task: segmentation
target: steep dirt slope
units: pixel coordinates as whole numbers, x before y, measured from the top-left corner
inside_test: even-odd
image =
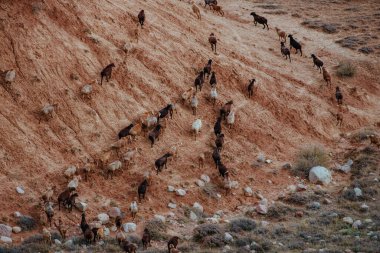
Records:
[[[281,171],[277,174],[268,173],[291,159],[296,151],[305,144],[320,143],[333,150],[341,133],[372,125],[379,119],[378,58],[364,56],[340,47],[331,41],[329,36],[302,27],[291,17],[269,15],[271,31],[264,30],[259,26],[255,27],[249,14],[254,8],[254,3],[245,1],[223,1],[226,17],[221,17],[201,7],[202,21],[195,18],[188,3],[179,1],[133,1],[111,0],[96,4],[91,1],[9,1],[0,2],[1,39],[0,44],[0,70],[15,69],[17,73],[16,81],[9,86],[4,83],[0,90],[1,101],[0,114],[0,179],[3,217],[16,210],[29,214],[38,201],[41,191],[49,185],[57,185],[59,190],[64,188],[63,170],[72,163],[82,165],[87,158],[95,158],[117,140],[117,132],[143,111],[157,111],[170,102],[177,102],[181,93],[192,85],[197,72],[211,57],[214,61],[214,69],[217,73],[220,104],[232,99],[237,108],[237,126],[232,130],[225,129],[227,143],[223,155],[225,163],[233,171],[232,178],[239,181],[240,186],[250,185],[270,198],[296,179]],[[254,201],[241,196],[241,189],[237,190],[239,197],[230,196],[217,200],[207,198],[193,183],[202,173],[210,174],[214,183],[219,181],[209,155],[204,170],[197,169],[197,155],[202,152],[211,152],[214,138],[213,127],[218,111],[207,99],[210,88],[207,83],[202,91],[198,118],[203,119],[203,129],[196,142],[189,131],[195,118],[188,106],[178,105],[178,113],[174,115],[160,141],[151,149],[145,135],[129,146],[141,148],[136,164],[121,176],[107,181],[97,169],[89,183],[81,183],[78,190],[82,199],[88,201],[90,214],[108,210],[100,204],[106,199],[112,199],[126,210],[135,193],[144,171],[153,169],[153,161],[174,145],[180,145],[180,158],[170,163],[169,170],[156,177],[148,192],[149,200],[142,207],[142,218],[149,218],[154,213],[167,211],[167,204],[170,198],[188,204],[200,199],[208,211],[220,208],[233,209],[242,201]],[[341,85],[344,93],[345,126],[337,128],[332,114],[337,112],[333,89],[326,88],[321,74],[312,67],[311,53],[315,53],[322,58],[331,73],[341,59],[355,59],[358,75],[348,80],[333,77],[333,85]],[[277,36],[272,28],[276,25],[293,34],[304,44],[304,56],[294,55],[291,65],[281,57]],[[95,93],[89,101],[80,97],[80,89],[85,84],[99,79],[102,68],[112,62],[116,64],[111,81],[102,86],[94,84]],[[37,112],[48,102],[59,104],[52,120],[38,122]],[[136,44],[132,38],[136,23],[136,16],[140,9],[145,9],[147,17],[146,27],[140,30],[140,41]],[[275,162],[256,171],[250,166],[261,151]],[[188,188],[188,195],[183,198],[163,194],[168,184]],[[257,78],[258,89],[253,99],[246,98],[245,89],[249,78]],[[211,52],[207,39],[212,31],[219,38],[217,55]],[[14,188],[21,184],[26,190],[26,195],[16,195]],[[122,49],[127,41],[133,48],[127,55]],[[349,95],[351,87],[357,87],[357,95]],[[269,178],[274,184],[268,187]],[[79,219],[70,217],[73,222]]]

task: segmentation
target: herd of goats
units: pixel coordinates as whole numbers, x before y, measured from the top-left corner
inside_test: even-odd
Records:
[[[175,104],[169,104],[155,114],[145,113],[118,133],[119,142],[126,138],[130,141],[142,132],[148,132],[148,138],[152,148],[159,139],[169,118],[173,118],[173,113],[176,109]],[[235,113],[232,100],[221,106],[214,128],[215,138],[215,146],[211,157],[215,163],[227,192],[231,188],[228,168],[223,164],[221,154],[224,143],[224,134],[221,129],[224,121],[231,128],[235,121]],[[194,82],[194,86],[184,92],[181,96],[182,103],[187,103],[191,106],[193,115],[197,114],[198,101],[197,94],[202,91],[203,83],[208,80],[211,87],[210,97],[214,106],[218,95],[216,90],[217,84],[216,73],[212,69],[212,62],[211,58],[196,77]],[[66,189],[58,197],[58,203],[59,211],[62,205],[70,211],[75,204],[75,200],[78,196],[76,190],[80,176],[75,167],[69,167],[65,172],[66,176],[73,178]],[[122,159],[109,163],[110,156],[109,152],[95,161],[96,166],[102,169],[108,177],[112,177],[115,171],[121,171],[123,163],[128,164],[136,152],[131,149]],[[292,35],[288,35],[276,27],[276,31],[279,37],[281,54],[291,62],[291,49],[293,48],[302,55],[302,45],[294,39]],[[87,244],[104,238],[104,227],[98,224],[94,225],[87,224],[85,211],[83,212],[80,227]],[[128,242],[122,228],[122,217],[118,216],[115,220],[115,225],[117,229],[116,238],[124,252],[135,253],[138,245]],[[49,188],[42,197],[48,222],[52,226],[54,212],[52,200],[55,188]],[[157,176],[167,164],[168,158],[177,156],[175,147],[171,152],[167,153],[155,161],[155,165]],[[323,73],[323,78],[328,86],[331,86],[331,77],[324,66],[323,62],[312,53],[313,64]],[[145,174],[143,180],[137,188],[139,202],[144,199],[150,180],[149,174]],[[104,78],[107,82],[111,79],[112,70],[115,66],[112,62],[101,71],[101,86]],[[177,248],[179,237],[174,236],[167,243],[169,253],[178,253]],[[142,238],[143,249],[150,247],[151,235],[149,230],[145,228]],[[269,30],[267,19],[252,12],[255,25],[260,24]],[[205,6],[209,6],[223,16],[224,12],[215,0],[205,0]],[[58,222],[53,223],[61,235],[65,240],[67,229],[59,217]],[[199,118],[192,123],[192,129],[195,139],[202,127],[202,122]],[[247,97],[253,96],[255,89],[255,79],[250,79],[247,88]],[[212,32],[209,39],[212,51],[216,53],[217,38]],[[139,24],[142,29],[145,21],[145,13],[142,9],[137,16]],[[133,201],[129,207],[134,219],[138,209],[137,202]],[[338,105],[342,104],[343,96],[338,86],[335,94]],[[199,8],[193,2],[192,9],[198,19],[202,19]],[[43,228],[43,236],[51,243],[51,235],[49,229]],[[205,158],[203,153],[199,158],[199,167],[203,167]],[[342,123],[343,118],[341,113],[337,113],[337,125]],[[83,171],[86,182],[90,169],[86,167]],[[113,146],[116,150],[122,146],[121,141]],[[287,36],[290,40],[290,45],[288,49],[285,44]]]

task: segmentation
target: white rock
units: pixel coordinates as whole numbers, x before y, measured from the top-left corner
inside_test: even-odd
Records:
[[[196,182],[196,184],[200,187],[204,187],[205,186],[205,182],[202,180],[198,179]]]
[[[268,221],[260,221],[260,225],[265,228],[266,227],[270,224],[269,223]]]
[[[71,240],[67,240],[64,244],[65,247],[69,248],[73,247],[74,243],[73,244],[73,240],[69,239]]]
[[[17,212],[14,212],[14,216],[17,218],[21,217],[22,215],[19,211],[15,211]]]
[[[87,204],[84,202],[75,202],[75,206],[81,211],[84,212],[87,208]]]
[[[272,163],[272,160],[268,159],[264,161],[268,164]]]
[[[307,190],[307,186],[306,186],[303,184],[297,184],[297,191],[303,191]]]
[[[232,189],[236,189],[240,186],[239,185],[238,181],[231,181],[231,184],[230,185]]]
[[[364,223],[368,224],[373,222],[372,219],[366,219],[365,218]]]
[[[216,194],[217,198],[221,198],[222,196],[222,195],[218,193]]]
[[[17,233],[16,234],[21,232],[22,228],[21,230],[21,227],[17,226],[16,226],[12,227],[12,229],[13,233]]]
[[[227,232],[226,232],[224,236],[224,240],[227,242],[229,242],[233,241],[233,239],[232,235]]]
[[[11,244],[12,243],[12,239],[9,237],[5,236],[1,236],[0,238],[0,242],[8,244]]]
[[[12,228],[9,229],[9,226],[8,226],[4,224],[0,224],[0,236],[10,237],[11,236]]]
[[[17,193],[22,194],[26,193],[25,192],[22,186],[20,186],[16,187],[16,189]]]
[[[155,219],[159,220],[164,223],[166,222],[166,218],[162,215],[156,214],[154,216]]]
[[[362,225],[362,224],[361,220],[355,220],[357,221],[353,222],[352,227],[355,229],[359,229]]]
[[[223,217],[224,215],[224,214],[223,210],[219,210],[214,213],[220,217]]]
[[[109,221],[109,215],[105,213],[99,213],[97,217],[99,221],[103,224],[107,224]]]
[[[206,218],[206,222],[214,224],[218,224],[219,223],[219,219],[212,217],[210,218]]]
[[[129,232],[135,232],[137,227],[135,223],[126,223],[122,225],[124,231],[128,233]]]
[[[174,209],[178,206],[174,203],[169,203],[168,206],[169,208]]]
[[[205,182],[205,183],[209,183],[210,181],[210,177],[208,175],[204,174],[201,175],[201,180]]]
[[[174,218],[175,217],[175,213],[173,212],[168,212],[167,215],[167,217]]]
[[[70,166],[65,170],[64,175],[67,177],[71,177],[75,174],[77,170],[76,166]]]
[[[104,229],[104,235],[108,237],[110,234],[110,229],[106,227]]]
[[[197,202],[196,201],[193,205],[193,208],[197,209],[198,211],[203,212],[204,209],[202,205]]]
[[[360,206],[360,210],[363,211],[368,211],[369,210],[369,206],[364,203]]]
[[[351,217],[344,217],[343,220],[344,222],[349,224],[353,224],[354,221],[353,220]]]
[[[355,196],[357,197],[361,197],[362,195],[362,190],[360,188],[356,187],[354,188]]]
[[[257,158],[257,161],[260,162],[264,163],[266,159],[264,154],[262,153],[260,153]]]
[[[314,183],[318,183],[319,182],[325,185],[330,183],[332,180],[331,172],[326,168],[321,166],[316,166],[311,169],[309,173],[309,178],[310,182]]]
[[[168,192],[174,192],[175,190],[175,188],[173,186],[169,185],[168,188]]]
[[[110,229],[112,232],[116,232],[117,230],[117,228],[114,224]]]
[[[286,188],[291,192],[295,192],[297,189],[298,188],[294,185],[290,185]]]
[[[189,218],[193,221],[199,220],[198,219],[198,218],[196,214],[192,211],[190,211]]]
[[[176,195],[181,196],[185,196],[186,195],[186,191],[182,189],[177,189],[176,191]]]
[[[14,70],[10,70],[6,72],[5,79],[6,82],[13,82],[16,76],[16,71]]]
[[[337,169],[346,173],[349,173],[351,171],[351,167],[353,163],[354,162],[350,159],[346,162],[347,163],[341,166],[338,164],[336,165]]]
[[[245,187],[244,190],[244,194],[245,196],[249,196],[249,197],[253,196],[253,192],[251,188],[249,187]]]
[[[116,207],[111,207],[109,211],[108,210],[108,215],[112,218],[116,218],[117,216],[121,216],[121,212],[120,208]]]
[[[61,241],[57,239],[54,239],[54,244],[58,245],[62,245]]]
[[[259,204],[256,208],[257,213],[262,214],[267,214],[268,210],[267,206],[265,205]]]
[[[79,184],[79,180],[74,178],[74,179],[69,182],[67,186],[69,188],[73,188],[77,189]]]

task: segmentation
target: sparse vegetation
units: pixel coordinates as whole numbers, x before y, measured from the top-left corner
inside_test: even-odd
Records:
[[[34,218],[33,218],[29,216],[21,216],[17,222],[18,226],[19,226],[23,229],[21,230],[31,230],[35,228],[37,224]]]
[[[351,77],[355,75],[356,69],[354,65],[350,62],[346,62],[348,61],[344,62],[340,62],[337,68],[336,73],[339,77]]]
[[[294,168],[292,170],[295,175],[307,177],[310,169],[315,166],[327,166],[329,160],[328,156],[323,147],[319,146],[311,146],[301,150],[298,154],[296,159]]]
[[[210,183],[206,183],[205,186],[204,186],[201,188],[204,193],[210,197],[215,198],[217,198],[217,188],[214,184]]]
[[[193,237],[196,242],[203,242],[204,238],[208,237],[209,236],[219,235],[223,235],[223,230],[220,225],[212,224],[203,224],[196,227],[193,232]]]
[[[152,240],[165,240],[169,238],[170,237],[166,234],[167,226],[167,225],[160,220],[158,219],[153,219],[146,222],[145,227],[146,228],[149,230],[151,237]]]
[[[252,219],[243,217],[243,218],[232,219],[229,225],[229,231],[238,233],[236,232],[247,231],[251,231],[255,229],[256,227],[256,222],[253,220]]]

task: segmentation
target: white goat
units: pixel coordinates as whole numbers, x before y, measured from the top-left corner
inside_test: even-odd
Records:
[[[192,97],[191,102],[191,106],[193,113],[193,115],[196,115],[197,111],[197,109],[199,102],[197,97],[195,93]]]
[[[83,86],[81,90],[81,92],[82,98],[86,98],[85,97],[89,99],[91,98],[91,93],[93,92],[93,88],[91,84],[87,84]]]
[[[192,129],[195,135],[195,140],[197,139],[197,135],[199,131],[200,132],[202,126],[202,122],[201,119],[198,119],[194,121],[192,125]]]
[[[110,174],[111,176],[111,180],[113,175],[113,174],[116,170],[120,170],[122,168],[122,164],[121,161],[117,160],[113,162],[109,164],[108,163],[107,170],[107,176],[108,178]]]
[[[75,188],[75,189],[77,188],[79,184],[79,180],[81,180],[81,176],[74,176],[74,178],[69,182],[67,187],[70,188]]]
[[[227,123],[230,129],[231,128],[232,128],[235,122],[235,111],[233,110],[231,110],[227,117]]]
[[[136,201],[133,201],[130,205],[130,209],[132,216],[132,217],[134,220],[138,211],[138,206]]]
[[[70,178],[74,176],[75,175],[77,170],[76,166],[70,166],[65,170],[64,174],[66,178]]]
[[[136,149],[132,149],[128,151],[128,152],[124,154],[122,159],[125,164],[125,166],[128,166],[133,163],[133,158],[135,157],[138,150],[138,148],[134,148]]]
[[[217,87],[212,87],[211,89],[210,96],[213,103],[213,105],[215,105],[218,95],[216,88]]]

